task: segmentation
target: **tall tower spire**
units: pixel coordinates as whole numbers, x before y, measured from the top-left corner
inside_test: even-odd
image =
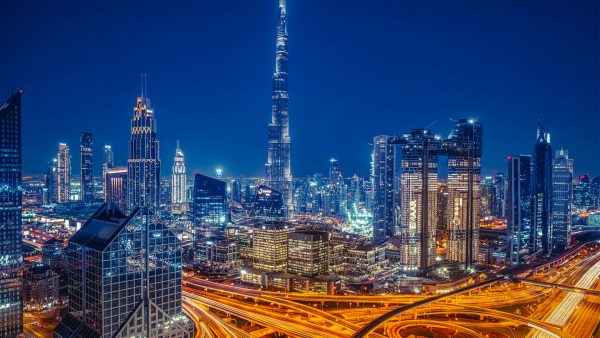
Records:
[[[290,153],[291,143],[289,132],[288,98],[288,54],[286,20],[286,0],[280,0],[279,4],[280,16],[277,28],[276,45],[276,57],[275,70],[272,80],[272,121],[268,128],[268,157],[266,165],[266,174],[267,184],[273,189],[278,191],[282,194],[283,200],[286,210],[286,217],[290,218],[293,212],[292,195],[292,186]]]

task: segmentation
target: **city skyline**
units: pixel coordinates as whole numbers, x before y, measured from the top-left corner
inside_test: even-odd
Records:
[[[588,73],[600,69],[599,49],[589,46],[591,25],[600,26],[599,17],[589,17],[589,10],[600,9],[600,3],[552,4],[513,1],[404,3],[323,2],[276,0],[249,3],[233,0],[227,3],[185,4],[76,4],[51,7],[10,5],[10,28],[26,20],[25,32],[7,40],[7,57],[18,51],[24,61],[5,71],[11,81],[14,67],[20,75],[0,111],[0,334],[6,338],[247,337],[363,338],[370,337],[595,337],[600,327],[600,307],[594,301],[600,294],[600,139],[600,82]],[[120,112],[131,74],[141,69],[137,94],[128,97],[129,112]],[[263,14],[279,9],[268,20],[270,29],[263,31]],[[270,55],[263,54],[263,37],[271,37]],[[37,87],[37,79],[53,79],[52,87]],[[43,59],[39,73],[29,51]],[[41,159],[41,173],[26,174]],[[261,109],[270,91],[271,109]],[[267,71],[262,68],[266,60],[275,61]]]
[[[293,2],[289,19],[290,49],[295,55],[290,62],[290,70],[294,75],[290,82],[291,136],[294,140],[292,170],[293,177],[304,177],[315,172],[326,173],[330,156],[338,159],[345,177],[368,176],[371,138],[380,134],[399,135],[407,129],[437,123],[429,128],[445,137],[453,125],[448,117],[477,117],[487,128],[482,169],[483,176],[505,171],[506,154],[531,154],[535,121],[540,117],[553,134],[553,147],[569,149],[576,177],[588,171],[593,177],[600,172],[598,134],[597,91],[598,48],[592,42],[597,19],[586,14],[594,12],[594,4],[555,4],[542,7],[538,2],[520,9],[513,4],[492,4],[473,7],[462,4],[451,12],[456,18],[442,20],[443,3],[427,11],[418,5],[389,4],[389,12],[399,13],[402,24],[390,24],[391,14],[369,5],[374,18],[352,18],[351,12],[367,5],[350,2],[343,8],[327,3],[318,6],[305,2]],[[148,32],[133,34],[135,25],[123,25],[122,37],[135,37],[143,43],[162,42],[171,53],[186,45],[183,40],[199,34],[207,41],[190,47],[190,56],[176,54],[184,67],[164,63],[168,52],[156,51],[143,57],[132,68],[129,57],[107,53],[127,40],[110,40],[114,32],[98,32],[76,18],[49,24],[48,29],[57,36],[57,46],[48,46],[48,61],[53,65],[38,76],[30,72],[42,66],[33,56],[31,46],[6,53],[11,69],[3,69],[2,87],[23,88],[27,94],[26,106],[30,118],[24,119],[24,174],[43,174],[59,142],[66,142],[74,153],[81,132],[88,130],[94,134],[96,159],[103,144],[113,145],[117,164],[123,165],[127,156],[126,121],[132,100],[139,91],[139,73],[149,73],[149,96],[153,97],[163,150],[164,165],[170,168],[172,159],[164,155],[174,152],[176,138],[186,144],[187,170],[212,174],[218,166],[228,175],[257,176],[263,174],[265,140],[264,129],[268,123],[270,75],[273,69],[274,9],[268,3],[252,5],[242,3],[230,10],[222,11],[219,4],[207,4],[206,13],[220,15],[207,21],[215,27],[236,23],[227,29],[205,29],[204,24],[173,25],[167,12]],[[9,21],[8,26],[42,48],[49,42],[39,42],[40,27],[25,27]],[[389,54],[380,59],[377,53],[365,53],[366,47],[383,41],[390,39]],[[115,24],[122,24],[134,8],[122,5],[111,20]],[[510,13],[515,25],[499,36],[493,24],[507,19]],[[98,115],[114,119],[114,133],[103,129],[96,123]],[[34,17],[48,10],[51,18],[64,16],[41,5],[28,9]],[[51,78],[55,69],[63,70],[67,76],[57,78],[58,84],[52,87],[42,78]],[[63,58],[58,48],[66,47],[82,59]],[[95,68],[96,62],[116,68],[101,75]],[[88,56],[95,50],[115,62],[105,62]],[[197,53],[215,50],[220,57],[204,56],[192,62]],[[240,143],[248,149],[235,157],[228,156]],[[223,48],[219,38],[233,39],[231,50]],[[441,32],[445,25],[468,38]],[[526,23],[532,11],[542,11],[533,23]],[[95,45],[76,48],[88,39],[98,41]],[[477,24],[481,25],[482,32],[465,34]],[[336,14],[330,21],[325,20],[325,13],[334,9]],[[227,97],[235,92],[239,103],[230,103]],[[72,168],[78,168],[78,154],[73,153]],[[488,24],[474,15],[490,14]],[[141,8],[144,14],[154,14],[157,8]],[[220,78],[202,62],[219,69]],[[239,29],[250,21],[255,23],[250,30]],[[311,39],[320,27],[325,36]],[[530,48],[530,57],[521,56],[525,47]],[[446,51],[446,58],[428,56]],[[550,19],[559,13],[564,23]],[[403,17],[411,13],[424,21]],[[381,65],[386,67],[384,74],[375,72]],[[191,123],[182,126],[179,122],[187,117]],[[165,42],[173,34],[180,36],[169,43]],[[159,27],[169,33],[155,35]],[[229,63],[233,57],[240,59],[237,65]],[[17,14],[24,9],[12,4]],[[227,61],[229,68],[216,67]],[[81,31],[66,33],[67,27]],[[307,28],[301,25],[308,20],[312,22]],[[323,76],[333,80],[316,81]],[[324,97],[324,86],[331,87]],[[68,90],[68,97],[57,91]],[[384,21],[383,29],[375,24]],[[412,30],[421,33],[410,37]],[[353,138],[343,137],[351,131]],[[423,83],[426,77],[434,82]],[[95,175],[101,170],[96,164]]]

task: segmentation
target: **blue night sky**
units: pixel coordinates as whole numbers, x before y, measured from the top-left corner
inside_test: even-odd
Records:
[[[292,142],[292,172],[295,177],[326,171],[329,157],[339,158],[344,175],[368,175],[371,137],[380,134],[398,134],[436,122],[431,129],[445,136],[452,126],[448,118],[478,117],[484,125],[484,147],[483,170],[486,175],[505,169],[506,154],[532,153],[538,117],[551,129],[553,146],[567,148],[575,162],[575,172],[600,175],[599,50],[599,1],[446,0],[434,1],[372,1],[288,0],[288,26],[290,57],[290,111]],[[7,95],[12,88],[24,88],[23,133],[24,173],[43,173],[47,161],[56,155],[58,141],[68,142],[73,152],[73,172],[78,174],[79,136],[83,130],[93,131],[96,156],[96,170],[100,171],[101,145],[112,144],[119,165],[126,164],[130,120],[136,95],[140,92],[140,73],[148,73],[148,91],[157,117],[164,176],[169,174],[177,138],[181,140],[189,172],[198,171],[212,173],[216,167],[224,168],[225,175],[263,175],[266,158],[267,125],[271,114],[271,76],[274,68],[275,30],[278,12],[276,0],[188,1],[7,1],[3,3],[0,91]]]

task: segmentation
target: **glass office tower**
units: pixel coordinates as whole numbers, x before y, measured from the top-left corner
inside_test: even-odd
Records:
[[[544,128],[540,121],[538,121],[536,143],[534,149],[532,168],[532,202],[531,206],[532,210],[532,252],[540,252],[546,255],[551,254],[552,236],[552,226],[551,221],[552,203],[552,152],[549,131]]]
[[[22,310],[22,281],[19,271],[23,261],[22,252],[22,221],[21,217],[22,209],[22,157],[21,146],[22,142],[21,129],[21,90],[13,93],[0,108],[0,125],[2,129],[0,136],[0,150],[2,154],[0,158],[0,258],[0,337],[16,337],[22,330],[23,325]]]
[[[508,172],[506,198],[507,211],[506,209],[509,242],[507,245],[508,250],[507,257],[511,264],[516,265],[523,263],[522,255],[529,251],[531,226],[531,156],[527,155],[521,155],[514,157],[508,156]]]
[[[372,173],[373,195],[372,207],[373,219],[373,243],[382,243],[388,238],[395,235],[394,203],[395,197],[395,176],[396,172],[395,165],[396,158],[395,137],[384,135],[374,137],[373,143],[373,160]]]
[[[128,216],[115,207],[104,203],[96,212],[69,241],[69,245],[66,251],[66,267],[68,271],[69,297],[68,313],[55,330],[55,337],[64,338],[95,337],[99,338],[126,337],[169,337],[174,338],[193,337],[190,323],[182,311],[182,285],[181,244],[174,234],[161,223],[152,221],[137,208]]]
[[[553,163],[552,184],[553,203],[552,216],[552,250],[559,252],[564,251],[570,244],[571,220],[571,214],[573,198],[573,159],[569,158],[568,151],[562,149],[556,151]]]
[[[194,226],[196,227],[195,235],[197,240],[224,233],[227,222],[227,199],[226,182],[200,174],[196,174],[194,180],[194,184],[193,201],[192,205]]]

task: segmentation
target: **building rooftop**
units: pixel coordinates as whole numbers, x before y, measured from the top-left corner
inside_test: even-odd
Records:
[[[110,244],[113,239],[119,232],[122,227],[129,222],[132,217],[139,211],[139,207],[131,215],[127,216],[114,205],[103,204],[82,227],[79,231],[78,231],[70,238],[69,242],[90,248],[98,251],[102,251]]]

